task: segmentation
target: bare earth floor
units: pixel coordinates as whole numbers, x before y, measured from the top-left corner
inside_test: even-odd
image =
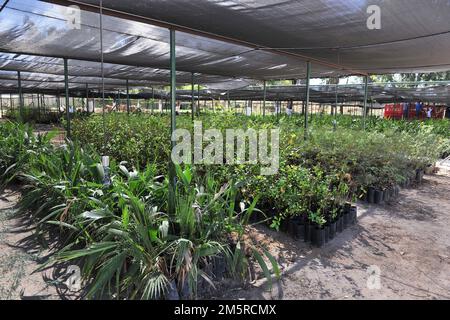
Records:
[[[19,197],[19,192],[15,190],[7,189],[0,196],[0,299],[53,299],[58,298],[55,287],[47,283],[46,279],[51,277],[48,272],[34,272],[39,266],[39,262],[46,257],[46,251],[39,247],[33,236],[33,228],[15,217],[15,206]]]
[[[220,299],[232,298],[237,299],[450,299],[450,167],[442,167],[438,175],[426,176],[425,182],[416,189],[402,189],[400,198],[394,203],[377,206],[358,203],[358,224],[338,235],[336,239],[319,250],[299,241],[294,241],[289,236],[263,228],[253,230],[252,236],[256,242],[265,244],[277,257],[283,268],[283,276],[281,281],[273,285],[273,289],[269,292],[264,279],[246,288],[236,288]],[[379,283],[374,276],[379,271]]]
[[[433,176],[426,176],[424,184],[414,189],[402,189],[400,198],[393,203],[380,206],[369,205],[362,203],[358,204],[359,224],[338,235],[336,239],[321,249],[313,248],[300,241],[294,241],[287,235],[275,232],[264,227],[252,228],[249,235],[256,241],[266,246],[277,258],[282,267],[283,275],[281,282],[275,283],[270,292],[264,280],[259,280],[244,288],[234,287],[224,291],[220,290],[220,299],[450,299],[450,168],[442,167],[440,172]],[[32,273],[38,266],[39,260],[45,257],[46,252],[30,244],[29,237],[32,231],[19,220],[13,217],[14,207],[19,194],[13,190],[6,190],[0,197],[0,299],[56,299],[60,298],[55,287],[48,283],[49,271]],[[368,283],[377,286],[376,275],[367,270],[380,270],[379,288],[370,289]]]

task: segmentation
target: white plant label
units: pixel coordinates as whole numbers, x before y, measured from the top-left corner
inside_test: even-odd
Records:
[[[70,291],[74,291],[75,292],[81,290],[81,271],[79,267],[75,265],[72,265],[68,267],[67,272],[68,276],[70,274],[69,278],[67,279],[66,284]]]

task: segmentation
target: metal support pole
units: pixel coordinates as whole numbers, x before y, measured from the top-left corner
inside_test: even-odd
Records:
[[[154,104],[155,101],[154,96],[154,89],[152,86],[151,90],[152,88],[152,99],[151,110],[151,114],[153,114]]]
[[[104,74],[105,76],[104,67],[104,55],[103,32],[103,0],[99,1],[100,8],[99,12],[100,42],[100,57],[101,79],[101,92],[102,114],[102,118],[103,138],[103,142],[105,146],[108,139],[106,125],[106,121],[105,110],[106,106],[105,99],[105,85]],[[94,108],[94,114],[95,112],[95,99],[93,100]]]
[[[307,70],[306,89],[306,97],[305,108],[304,119],[305,139],[307,139],[308,121],[308,113],[310,97],[310,88],[311,68],[311,63],[309,60],[307,63]]]
[[[23,113],[24,102],[23,99],[23,95],[21,81],[21,74],[19,70],[17,73],[18,77],[18,81],[19,97],[19,109],[20,119],[22,122],[24,114]]]
[[[266,110],[266,80],[264,80],[263,87],[263,116],[265,116]]]
[[[338,90],[339,78],[336,79],[335,94],[335,101],[334,112],[334,116],[337,117],[337,113],[338,97]]]
[[[41,111],[40,108],[41,110],[40,106],[41,108],[40,100],[40,96],[38,93],[37,97],[37,101],[38,117],[38,121],[40,122],[41,115]]]
[[[59,93],[56,97],[56,103],[58,110],[59,113],[61,113],[60,102],[60,98]]]
[[[129,90],[129,81],[127,78],[126,83],[126,91],[127,107],[127,112],[129,115],[130,111],[130,105]]]
[[[69,99],[69,90],[68,71],[68,62],[67,58],[64,58],[64,71],[65,91],[65,98],[66,110],[67,126],[66,128],[67,132],[67,136],[70,140],[71,132],[70,120]]]
[[[40,106],[42,109],[42,110],[44,113],[45,114],[47,110],[45,108],[45,99],[44,94],[40,95],[42,94],[38,94],[38,102],[40,99]]]
[[[230,103],[229,92],[227,92],[227,111],[230,111]]]
[[[175,33],[175,29],[170,29],[170,95],[171,117],[171,135],[176,129],[176,52]],[[169,160],[169,186],[168,211],[169,215],[175,215],[175,204],[176,182],[176,178],[175,165],[172,160]],[[171,150],[173,150],[175,146],[175,141],[171,141]]]
[[[199,117],[200,113],[200,85],[197,85],[197,114]]]
[[[194,73],[192,73],[191,76],[191,111],[192,121],[194,121]]]
[[[117,106],[116,111],[120,111],[121,103],[121,99],[120,88],[117,92],[118,97],[117,101],[118,105]]]
[[[278,100],[278,105],[277,114],[277,118],[278,120],[281,115],[282,109],[282,99],[281,101],[279,97]]]
[[[88,115],[89,113],[89,88],[87,82],[86,84],[86,111]]]
[[[367,129],[366,128],[366,120],[367,108],[368,90],[368,83],[369,79],[368,76],[365,76],[364,79],[364,85],[365,83],[364,91],[365,89],[364,97],[363,120],[363,130]]]
[[[0,118],[3,118],[3,107],[2,96],[0,93]]]

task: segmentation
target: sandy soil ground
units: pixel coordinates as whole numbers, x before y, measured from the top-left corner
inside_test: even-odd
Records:
[[[284,234],[274,232],[264,227],[252,230],[252,236],[255,241],[266,246],[277,258],[283,269],[283,278],[269,289],[265,280],[256,281],[252,286],[244,288],[231,288],[222,299],[450,299],[450,209],[450,167],[442,167],[438,175],[426,176],[424,184],[414,189],[403,189],[398,200],[393,203],[377,206],[358,203],[358,224],[346,230],[330,243],[320,249],[312,247],[300,241],[296,241]]]
[[[53,299],[58,297],[55,288],[45,281],[51,276],[46,272],[35,272],[41,261],[46,258],[47,252],[39,247],[33,236],[32,227],[21,220],[15,217],[15,206],[19,197],[19,192],[14,189],[6,189],[0,196],[0,299]]]
[[[450,299],[450,192],[450,167],[442,167],[438,175],[426,176],[424,184],[414,189],[403,189],[397,202],[378,206],[368,205],[364,203],[358,203],[358,225],[346,230],[330,243],[320,249],[312,247],[300,241],[296,241],[284,234],[275,232],[265,227],[251,228],[250,235],[254,240],[268,248],[277,259],[282,269],[283,274],[282,279],[273,285],[272,290],[268,290],[265,280],[261,279],[245,287],[230,287],[226,290],[220,290],[221,294],[220,299]],[[6,190],[0,197],[0,299],[58,299],[63,298],[50,279],[54,279],[48,270],[43,272],[33,272],[46,257],[47,252],[32,244],[31,228],[13,216],[18,195],[16,190]]]

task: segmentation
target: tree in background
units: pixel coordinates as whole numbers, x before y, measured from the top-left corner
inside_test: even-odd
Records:
[[[398,74],[376,75],[371,77],[372,82],[417,82],[440,81],[450,81],[450,71],[445,72],[433,73],[418,73]]]

